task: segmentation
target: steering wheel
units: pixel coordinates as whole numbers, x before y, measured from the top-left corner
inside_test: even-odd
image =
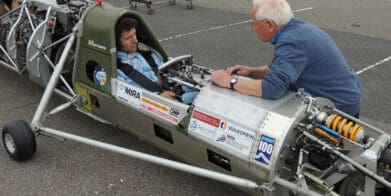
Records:
[[[177,68],[174,70],[179,70],[176,66],[184,67],[186,65],[192,65],[193,63],[193,59],[192,55],[187,54],[189,55],[184,55],[173,58],[170,58],[169,60],[159,67],[159,72],[163,73],[168,71],[170,69]]]

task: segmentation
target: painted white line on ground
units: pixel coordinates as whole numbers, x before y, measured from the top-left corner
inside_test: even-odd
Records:
[[[170,40],[183,37],[200,33],[205,32],[221,29],[223,28],[235,26],[243,24],[252,22],[252,20],[245,20],[247,21],[242,21],[240,22],[223,25],[214,27],[211,27],[206,29],[200,30],[193,32],[181,34],[164,38],[165,39],[158,40],[161,42]],[[314,9],[311,7],[306,7],[308,8],[299,9],[292,12],[299,12]]]
[[[375,63],[375,64],[370,65],[366,67],[365,68],[358,71],[355,73],[358,75],[371,69],[373,69],[378,66],[382,64],[391,60],[391,56],[388,56],[388,57]]]

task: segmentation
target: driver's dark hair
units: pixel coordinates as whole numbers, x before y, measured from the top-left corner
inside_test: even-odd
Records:
[[[122,49],[121,43],[120,41],[121,35],[124,31],[128,31],[132,29],[133,28],[137,29],[138,24],[137,20],[129,17],[124,17],[120,19],[116,26],[115,32],[116,40],[116,46],[118,50]]]

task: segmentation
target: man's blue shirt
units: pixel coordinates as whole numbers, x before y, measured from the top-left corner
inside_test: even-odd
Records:
[[[361,93],[360,83],[357,76],[354,72],[347,64],[341,52],[333,41],[324,31],[313,25],[303,20],[297,18],[293,18],[279,30],[273,38],[272,43],[275,47],[274,57],[270,65],[270,70],[267,74],[262,82],[262,97],[272,99],[276,99],[282,96],[286,90],[291,90],[295,91],[300,88],[302,88],[313,96],[318,98],[318,96],[328,98],[335,104],[337,108],[349,114],[354,115],[358,113],[360,109]]]

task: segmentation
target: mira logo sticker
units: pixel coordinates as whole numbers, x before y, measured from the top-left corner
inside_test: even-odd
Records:
[[[271,158],[273,151],[274,145],[276,140],[273,138],[263,135],[261,135],[260,141],[255,158],[255,160],[256,160],[265,164],[269,165],[271,162]]]
[[[118,81],[117,91],[116,96],[116,98],[121,100],[127,103],[135,106],[139,108],[141,103],[142,90],[138,88],[121,81]]]

